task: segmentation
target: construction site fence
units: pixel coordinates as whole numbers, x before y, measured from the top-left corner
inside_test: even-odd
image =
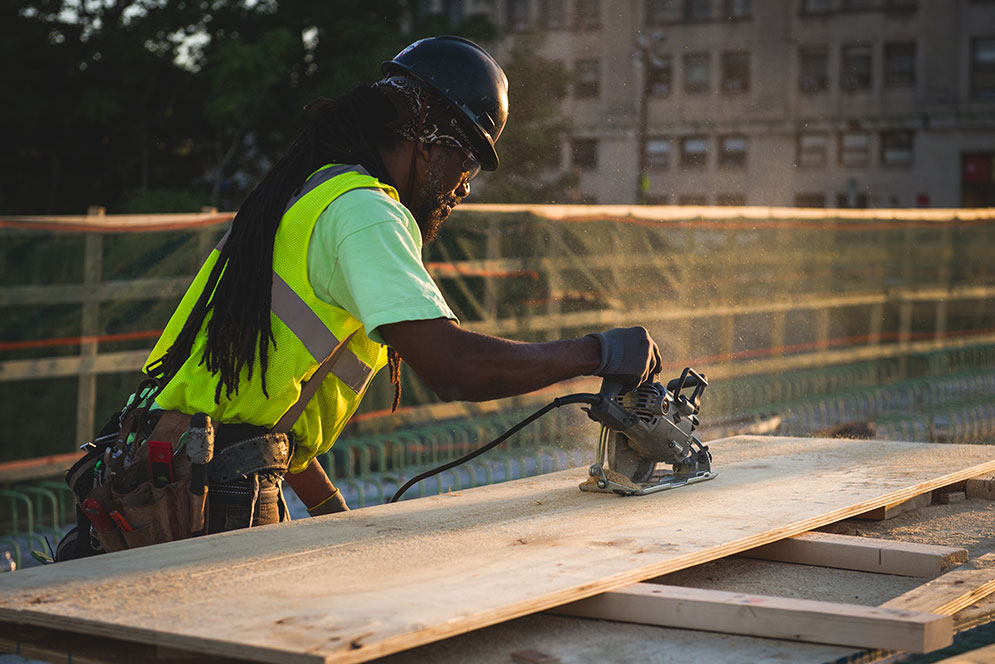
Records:
[[[458,209],[443,227],[438,240],[425,248],[426,265],[464,325],[472,330],[528,341],[555,339],[618,326],[644,324],[658,341],[669,372],[694,362],[699,370],[738,376],[743,371],[773,373],[995,339],[995,227],[993,210],[841,210],[652,206],[468,206]],[[97,207],[84,217],[0,217],[0,404],[6,423],[0,462],[69,453],[91,437],[134,389],[151,347],[201,263],[229,226],[234,214],[207,210],[199,214],[107,215]],[[403,377],[404,406],[411,408],[438,402],[410,370]],[[393,386],[380,375],[358,414],[376,413],[390,403]],[[390,428],[389,418],[358,418],[359,428]]]
[[[995,210],[830,210],[775,208],[612,206],[470,206],[457,209],[424,253],[426,265],[466,328],[528,342],[564,338],[619,326],[645,325],[659,342],[668,374],[690,365],[713,380],[717,410],[745,413],[804,391],[788,375],[832,376],[831,367],[889,366],[887,381],[910,380],[924,371],[916,362],[951,362],[949,353],[970,353],[995,344]],[[230,225],[234,213],[206,210],[195,215],[107,215],[95,208],[77,217],[0,217],[0,407],[5,423],[0,450],[0,488],[23,479],[51,480],[135,388],[149,351],[200,265]],[[561,390],[486,404],[441,404],[412,371],[404,371],[402,408],[392,417],[386,411],[394,390],[385,376],[378,375],[337,450],[350,449],[346,441],[451,419],[493,419],[491,430]],[[394,454],[417,455],[417,448],[366,453],[374,467]],[[348,464],[344,456],[328,458],[339,475]],[[767,387],[743,388],[754,379]]]

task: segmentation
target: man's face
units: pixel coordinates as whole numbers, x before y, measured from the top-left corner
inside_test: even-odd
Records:
[[[421,178],[416,181],[417,194],[412,209],[412,213],[421,230],[423,243],[428,244],[434,240],[441,225],[449,215],[454,207],[469,193],[470,170],[464,167],[468,157],[460,150],[440,145],[429,145],[428,150],[430,156]]]

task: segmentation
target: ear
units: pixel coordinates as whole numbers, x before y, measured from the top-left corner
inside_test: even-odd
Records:
[[[431,149],[432,145],[427,143],[415,142],[415,148],[416,152],[424,161],[429,162],[431,161]]]

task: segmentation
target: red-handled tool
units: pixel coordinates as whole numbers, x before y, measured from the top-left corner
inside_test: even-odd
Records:
[[[112,520],[119,526],[122,531],[129,532],[134,530],[130,524],[120,512],[116,510],[109,513]]]
[[[96,531],[103,532],[114,530],[115,524],[98,501],[92,498],[88,498],[83,501],[82,508]]]

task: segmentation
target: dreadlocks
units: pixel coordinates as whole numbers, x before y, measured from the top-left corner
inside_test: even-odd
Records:
[[[160,384],[165,385],[180,369],[190,356],[194,341],[208,314],[206,347],[200,362],[209,372],[219,374],[214,401],[219,404],[223,391],[227,399],[238,392],[239,375],[245,366],[251,380],[255,358],[258,351],[263,394],[268,397],[265,378],[270,341],[275,345],[270,316],[274,238],[288,201],[317,169],[329,163],[359,163],[382,182],[391,183],[378,148],[399,140],[386,129],[396,118],[396,108],[385,95],[369,86],[360,86],[333,101],[321,100],[307,126],[290,148],[246,198],[233,220],[230,233],[200,295],[180,333],[162,358]],[[395,388],[393,410],[397,408],[400,397],[400,356],[391,347],[388,351],[389,372]]]

